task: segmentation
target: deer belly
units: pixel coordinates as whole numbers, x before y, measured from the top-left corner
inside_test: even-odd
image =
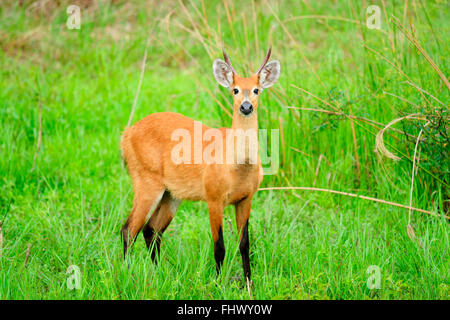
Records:
[[[164,183],[167,189],[171,194],[175,198],[183,200],[204,200],[204,193],[202,167],[195,165],[186,165],[182,166],[174,166],[169,170],[166,171],[164,177]]]

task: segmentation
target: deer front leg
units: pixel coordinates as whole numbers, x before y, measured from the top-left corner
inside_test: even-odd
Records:
[[[250,263],[249,256],[249,244],[248,225],[248,221],[250,213],[251,207],[251,199],[252,198],[248,197],[235,204],[236,221],[238,232],[240,235],[240,242],[239,246],[242,258],[244,275],[246,280],[250,281],[251,275]]]
[[[222,227],[223,221],[223,205],[213,202],[208,202],[210,223],[213,242],[214,244],[214,255],[216,263],[216,268],[217,274],[219,274],[225,255],[225,249],[224,244]]]

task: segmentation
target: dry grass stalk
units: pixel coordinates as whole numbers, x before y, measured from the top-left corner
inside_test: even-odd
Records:
[[[278,90],[276,88],[272,87],[269,92],[274,94],[279,102],[283,103],[284,105],[288,104],[286,100],[282,97],[282,93]]]
[[[376,138],[376,147],[379,152],[386,157],[397,161],[401,159],[395,155],[388,150],[385,146],[383,139],[383,137],[385,130],[389,128],[389,127],[402,120],[414,117],[419,115],[421,114],[412,114],[407,116],[406,116],[395,119],[390,122],[381,130],[377,133]]]
[[[211,50],[209,46],[205,41],[205,38],[201,36],[201,34],[196,30],[194,30],[194,31],[188,28],[178,21],[176,21],[175,24],[178,27],[183,30],[192,35],[192,37],[198,39],[203,46],[210,59],[214,58],[213,57],[212,53],[209,51]]]
[[[273,15],[278,22],[281,26],[283,30],[289,38],[292,44],[293,44],[297,47],[301,47],[300,46],[299,44],[288,30],[286,27],[284,22],[280,20],[280,19],[272,7],[267,1],[268,0],[264,0],[265,4],[271,11]],[[302,49],[300,48],[299,53],[301,54],[302,58],[317,79],[322,88],[326,90],[326,87],[317,73],[311,62],[309,60],[304,54]]]
[[[402,69],[398,66],[396,65],[380,53],[373,49],[369,47],[364,43],[363,46],[373,53],[375,54],[384,60],[394,68],[402,75],[411,83],[413,83],[413,82],[409,77],[408,75],[404,73]],[[418,90],[421,95],[428,104],[430,104],[430,102],[426,97],[421,90]],[[416,89],[417,88],[419,87],[415,85]]]
[[[411,211],[412,201],[412,197],[414,182],[414,177],[416,173],[415,169],[416,163],[416,158],[417,150],[420,139],[420,137],[423,131],[423,127],[420,131],[416,141],[414,152],[413,160],[413,164],[411,178],[410,198],[409,205],[408,221],[407,230],[407,234],[409,238],[413,241],[417,240],[420,246],[423,247],[423,246],[419,239],[417,238],[413,228],[411,225],[411,217],[412,209]],[[427,122],[424,127],[425,127],[431,122]]]
[[[340,113],[345,116],[349,118],[349,116],[341,112],[338,108],[326,101],[322,99],[308,91],[293,84],[291,84],[291,86],[309,95],[319,101],[333,109],[335,112]]]
[[[249,298],[250,299],[254,299],[252,298],[251,287],[251,282],[247,276],[246,278],[246,282]]]
[[[139,95],[141,88],[144,75],[145,71],[146,62],[148,49],[152,32],[153,31],[151,31],[147,39],[143,60],[142,60],[140,76],[138,84],[132,107],[129,117],[127,125],[127,127],[129,127],[133,118],[135,111]]]
[[[292,147],[290,147],[291,149],[308,157],[312,157],[312,156],[296,148]]]
[[[292,187],[292,185],[288,178],[286,176],[284,172],[285,171],[280,171],[282,177],[286,182],[289,187]],[[305,201],[305,199],[295,192],[292,192],[293,196],[301,200],[301,201]]]
[[[208,88],[195,76],[192,77],[197,84],[201,88],[208,93],[208,94],[219,106],[231,119],[232,115],[229,110],[233,110],[231,105],[228,109],[217,99],[217,95],[215,94]],[[173,54],[171,50],[168,50],[168,49],[161,40],[157,39],[156,39],[161,47],[180,65],[183,65],[183,61],[178,57]],[[180,47],[186,54],[190,56],[192,61],[195,62],[200,68],[200,66],[197,60],[193,57],[190,54],[184,46],[180,43],[177,43]],[[192,71],[188,70],[187,68],[187,72],[192,75]],[[219,93],[220,95],[220,90]]]
[[[289,22],[297,20],[311,19],[315,19],[320,20],[320,19],[327,20],[332,20],[348,22],[353,23],[360,25],[361,25],[361,22],[357,20],[352,20],[352,19],[334,16],[316,15],[306,15],[302,16],[297,16],[288,18],[282,21],[285,22]]]
[[[291,109],[307,111],[311,111],[324,113],[332,115],[344,116],[349,119],[353,119],[362,121],[367,123],[373,127],[379,129],[379,127],[383,128],[387,126],[386,125],[382,123],[363,117],[351,115],[348,115],[342,112],[338,112],[330,111],[322,109],[310,108],[303,108],[291,106],[287,106],[286,108]],[[388,129],[402,134],[402,135],[406,134],[403,131],[390,127],[386,129]],[[407,135],[412,138],[416,138],[415,136],[408,134]]]
[[[259,48],[258,31],[258,26],[257,21],[255,4],[255,0],[252,0],[252,5],[253,19],[254,35],[256,52],[259,52]]]
[[[417,208],[407,206],[397,203],[367,196],[350,193],[327,189],[312,187],[269,187],[265,188],[259,188],[258,191],[277,190],[294,190],[315,191],[324,192],[352,197],[371,201],[385,204],[394,206],[419,212],[428,214],[433,216],[440,217],[440,215],[433,212]],[[450,220],[450,216],[444,216],[445,219]]]
[[[383,94],[386,94],[394,97],[403,101],[404,102],[409,104],[413,106],[418,109],[422,108],[416,104],[415,104],[412,102],[402,97],[396,95],[392,93],[385,91],[383,91]],[[408,83],[410,82],[405,82]]]
[[[227,18],[228,23],[230,27],[234,41],[237,42],[236,39],[236,35],[235,33],[233,20],[231,16],[227,0],[223,0],[223,2]]]
[[[391,49],[394,57],[397,61],[398,64],[398,57],[396,54],[396,50],[393,32],[389,24],[387,24],[388,28],[388,37],[391,45]],[[384,0],[382,0],[383,11],[385,19],[385,21],[388,21],[388,17],[386,8],[386,4]]]
[[[394,23],[398,26],[403,33],[417,49],[425,58],[439,76],[444,83],[447,87],[449,90],[450,88],[450,83],[446,77],[435,63],[423,48],[422,48],[414,34],[409,32],[408,31],[399,21],[396,17],[392,15],[394,19]]]
[[[354,146],[354,151],[356,163],[356,167],[358,176],[358,181],[361,180],[361,169],[359,157],[358,152],[358,147],[355,129],[354,122],[352,118],[350,120],[351,125],[353,142]],[[350,116],[352,116],[352,111],[350,103],[349,106]]]
[[[204,47],[209,57],[212,58],[213,56],[210,48],[209,47],[205,42],[203,37],[199,31],[197,24],[193,18],[192,17],[189,11],[185,6],[181,0],[178,0],[179,3],[184,12],[194,29],[194,32],[186,28],[187,31],[197,37]],[[180,25],[183,27],[185,26]]]
[[[22,268],[22,270],[25,269],[26,266],[29,258],[30,253],[30,249],[31,245],[30,242],[27,246],[26,254],[24,264]]]
[[[428,95],[432,98],[439,103],[444,106],[446,106],[445,104],[431,94],[425,90],[419,87],[413,83],[412,83],[408,81],[407,81],[404,83],[408,84],[412,86],[418,90],[422,92],[427,94]]]
[[[313,186],[317,185],[316,184],[316,183],[318,176],[319,171],[322,159],[324,157],[323,154],[320,154],[316,168],[314,181],[313,182]]]
[[[191,0],[191,3],[194,9],[197,13],[200,19],[196,18],[198,17],[193,18],[189,11],[186,7],[181,0],[179,0],[180,7],[183,9],[184,15],[188,17],[188,19],[192,26],[194,30],[191,30],[182,24],[180,22],[176,21],[177,26],[181,28],[191,34],[195,38],[196,38],[200,41],[209,57],[212,59],[214,55],[213,54],[214,49],[210,48],[215,46],[211,39],[209,35],[211,30],[210,30],[209,26],[206,21],[206,17],[202,16]],[[203,37],[200,31],[200,25],[195,22],[201,20],[205,25],[208,36],[207,38]],[[205,43],[209,41],[209,44]],[[217,44],[217,37],[216,42]]]

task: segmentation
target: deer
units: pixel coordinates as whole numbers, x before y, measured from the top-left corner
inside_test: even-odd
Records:
[[[205,201],[208,207],[216,270],[219,275],[225,256],[225,250],[223,234],[223,211],[226,206],[234,204],[237,230],[239,237],[239,246],[245,279],[250,280],[251,274],[249,255],[249,237],[248,226],[252,199],[263,179],[263,171],[260,158],[256,154],[256,160],[251,161],[249,139],[245,140],[244,156],[239,159],[234,154],[238,146],[225,151],[227,155],[232,154],[230,163],[209,163],[204,161],[199,163],[180,163],[173,160],[173,150],[178,142],[173,139],[173,132],[181,129],[193,135],[196,124],[194,120],[175,112],[161,112],[151,114],[124,130],[121,140],[121,150],[132,182],[134,194],[132,210],[121,230],[124,257],[126,257],[128,248],[133,244],[138,233],[142,230],[146,245],[151,254],[152,261],[158,263],[162,235],[173,219],[182,200]],[[277,59],[269,62],[271,54],[271,46],[267,52],[263,62],[255,74],[248,78],[241,77],[233,67],[223,45],[222,51],[224,60],[218,59],[213,60],[213,74],[218,84],[228,89],[233,99],[232,127],[215,129],[224,146],[226,138],[225,133],[230,132],[258,130],[258,121],[257,114],[259,97],[262,92],[276,83],[280,75],[280,63]],[[204,131],[212,129],[201,123],[201,127]]]

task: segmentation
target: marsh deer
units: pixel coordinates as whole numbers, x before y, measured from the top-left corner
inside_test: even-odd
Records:
[[[207,202],[216,263],[216,269],[219,274],[225,253],[222,226],[224,207],[231,204],[235,206],[236,223],[240,239],[239,247],[241,252],[245,278],[250,279],[248,222],[252,198],[262,181],[263,171],[257,151],[258,140],[240,139],[234,132],[257,132],[258,126],[257,113],[259,96],[264,89],[270,87],[278,80],[280,73],[280,62],[275,60],[268,63],[271,52],[270,48],[262,64],[256,73],[247,79],[238,75],[233,67],[227,54],[223,48],[224,61],[217,58],[213,63],[213,74],[219,84],[229,89],[233,97],[233,115],[231,128],[212,129],[180,114],[169,112],[154,113],[139,121],[123,133],[121,144],[123,155],[133,183],[134,195],[133,207],[128,219],[121,231],[124,249],[124,256],[141,228],[153,260],[159,255],[161,236],[173,218],[182,200],[199,200]],[[212,132],[210,139],[215,138],[211,143],[213,147],[189,142],[182,157],[183,161],[174,158],[174,150],[179,148],[179,142],[174,139],[174,133],[180,132],[191,137],[196,135],[196,125],[204,132]],[[216,161],[199,161],[194,157],[200,153],[200,158],[208,147]],[[236,150],[242,146],[244,151],[240,156]],[[251,150],[256,150],[256,155],[252,162]],[[219,161],[225,158],[232,161]],[[228,147],[222,152],[223,145]]]

